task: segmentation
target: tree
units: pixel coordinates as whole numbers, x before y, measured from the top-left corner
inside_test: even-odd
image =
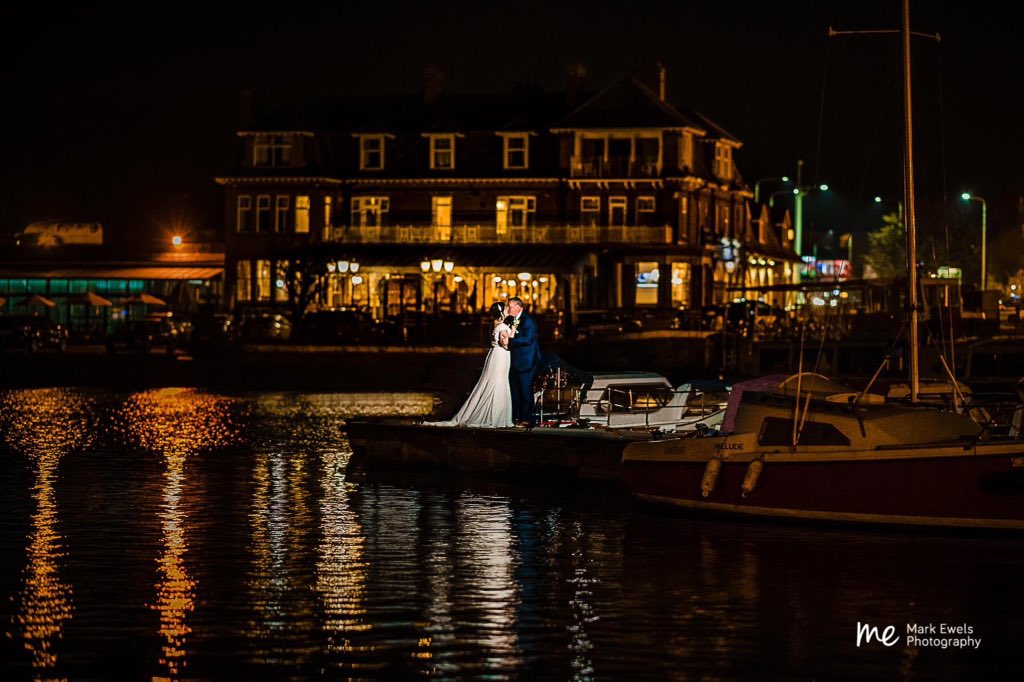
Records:
[[[870,267],[877,277],[888,279],[906,277],[906,234],[901,217],[898,213],[890,213],[883,216],[883,226],[879,229],[868,233],[868,248],[864,258],[866,266]]]
[[[280,275],[286,295],[292,329],[291,335],[293,339],[301,337],[304,318],[311,305],[326,292],[328,283],[328,271],[327,264],[331,259],[324,249],[313,246],[292,251],[287,254],[287,260],[279,261]]]

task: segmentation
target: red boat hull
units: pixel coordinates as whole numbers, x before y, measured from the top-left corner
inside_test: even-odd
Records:
[[[968,454],[961,456],[855,459],[831,459],[820,461],[774,461],[767,455],[753,490],[744,497],[741,488],[751,460],[723,461],[713,486],[706,497],[702,490],[708,461],[637,461],[628,459],[624,462],[625,476],[631,492],[639,498],[654,503],[733,514],[870,523],[1008,528],[1024,528],[1024,462],[1018,454]]]

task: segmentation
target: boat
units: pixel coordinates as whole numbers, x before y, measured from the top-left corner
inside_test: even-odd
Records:
[[[533,428],[518,427],[499,429],[459,426],[439,426],[406,419],[365,419],[349,421],[344,427],[353,452],[349,468],[369,469],[398,467],[503,474],[561,473],[577,479],[621,481],[622,452],[631,443],[648,441],[674,434],[716,430],[723,420],[728,390],[724,384],[712,382],[705,384],[686,383],[676,388],[662,375],[643,372],[607,372],[576,377],[556,369],[539,388],[537,406],[540,424]]]
[[[1024,529],[1024,444],[1018,436],[990,434],[971,410],[952,411],[937,401],[912,401],[853,390],[816,374],[805,373],[783,378],[771,377],[735,384],[720,433],[631,444],[623,450],[624,481],[634,496],[649,503],[735,515],[877,524]]]
[[[905,189],[909,308],[908,379],[905,391],[890,391],[888,397],[870,392],[874,379],[860,392],[803,370],[792,377],[769,377],[734,386],[720,432],[688,434],[626,446],[623,456],[624,477],[632,494],[643,501],[682,508],[750,516],[878,524],[1008,529],[1024,530],[1024,442],[1020,435],[1023,414],[1019,405],[1006,432],[989,428],[986,415],[971,409],[960,384],[953,379],[951,400],[937,400],[927,386],[923,392],[919,372],[919,328],[911,102],[909,0],[903,0],[902,38],[904,75]]]

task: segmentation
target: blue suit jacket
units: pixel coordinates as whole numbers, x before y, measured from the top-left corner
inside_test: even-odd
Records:
[[[511,366],[513,371],[518,373],[531,372],[536,370],[540,362],[540,349],[538,339],[538,327],[532,317],[523,311],[519,319],[519,325],[516,331],[516,335],[509,340],[509,349],[511,353]]]

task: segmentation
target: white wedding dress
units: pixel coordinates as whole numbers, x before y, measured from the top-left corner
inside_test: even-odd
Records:
[[[513,427],[511,390],[509,380],[510,352],[499,344],[500,335],[512,331],[508,325],[501,323],[494,328],[491,340],[491,347],[485,359],[481,376],[464,404],[452,420],[439,422],[425,422],[425,424],[436,426],[469,426],[487,428],[504,428]]]

